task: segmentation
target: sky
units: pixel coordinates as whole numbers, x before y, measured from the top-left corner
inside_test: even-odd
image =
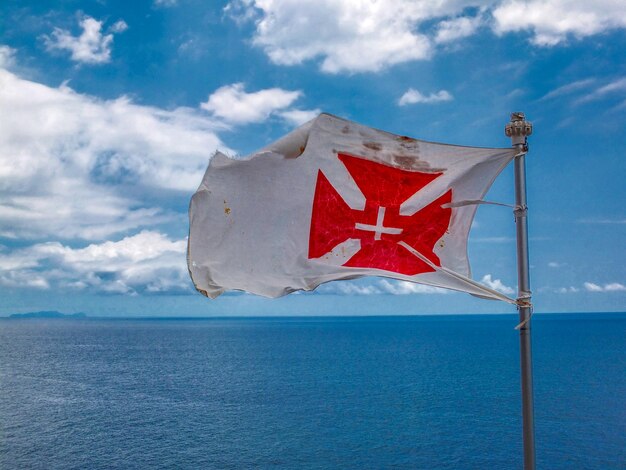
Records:
[[[514,313],[510,305],[409,283],[371,278],[326,284],[314,292],[272,300],[235,292],[210,301],[194,291],[186,266],[187,213],[189,201],[216,149],[241,156],[263,147],[323,111],[376,128],[421,139],[471,146],[505,147],[511,144],[502,131],[512,111],[523,111],[534,126],[527,163],[531,278],[536,312],[626,311],[626,157],[626,3],[615,0],[448,0],[433,2],[402,0],[246,0],[44,1],[4,0],[0,18],[0,316],[43,309],[100,316],[357,315],[464,313]],[[474,278],[508,295],[516,295],[515,223],[509,208],[480,206],[470,235],[469,254]],[[513,203],[513,171],[508,167],[494,185],[486,199]]]

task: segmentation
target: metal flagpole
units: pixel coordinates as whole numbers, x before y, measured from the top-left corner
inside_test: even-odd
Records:
[[[527,217],[526,190],[525,157],[527,150],[527,136],[532,135],[532,124],[525,120],[525,113],[517,112],[511,114],[511,121],[505,126],[505,134],[512,139],[512,145],[519,150],[514,162],[515,176],[515,193],[516,207],[514,211],[516,226],[518,277],[518,300],[520,344],[521,374],[523,426],[524,470],[535,470],[534,414],[531,343],[531,317],[532,311],[529,268]]]

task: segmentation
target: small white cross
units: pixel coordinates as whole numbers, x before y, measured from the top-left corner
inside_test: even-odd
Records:
[[[388,234],[398,234],[402,233],[403,229],[399,228],[386,227],[383,225],[386,208],[384,207],[379,207],[378,210],[376,225],[373,225],[358,223],[355,224],[355,228],[361,230],[368,231],[372,231],[375,233],[374,240],[381,240],[381,236],[383,233]]]

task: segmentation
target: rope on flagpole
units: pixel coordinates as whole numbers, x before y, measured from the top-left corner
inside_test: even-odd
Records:
[[[464,200],[448,203],[442,204],[441,207],[445,209],[446,208],[454,208],[467,206],[472,205],[493,205],[511,208],[516,209],[516,206],[511,204],[482,200]]]
[[[514,328],[515,330],[519,330],[527,325],[527,324],[531,319],[533,312],[533,305],[531,301],[532,293],[529,291],[524,291],[516,300],[517,308],[529,308],[529,315]]]
[[[515,305],[517,304],[516,300],[509,297],[474,280],[447,268],[435,264],[417,250],[403,241],[399,241],[398,244],[408,250],[412,254],[422,261],[429,265],[433,269],[438,272],[445,274],[471,287],[484,293],[484,297],[500,300]]]
[[[492,205],[506,207],[514,209],[514,215],[525,215],[527,211],[527,206],[523,204],[523,206],[480,199],[474,199],[470,200],[463,200],[447,203],[440,206],[443,208],[454,208],[467,206],[472,205]],[[528,147],[527,143],[524,143],[522,150],[514,155],[513,158],[516,158],[524,156],[528,153]]]

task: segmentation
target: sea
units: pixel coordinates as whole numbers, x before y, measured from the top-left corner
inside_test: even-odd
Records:
[[[512,315],[459,315],[455,316],[165,319],[0,319],[0,469],[18,469],[522,469],[522,433],[517,318]],[[533,318],[533,347],[537,465],[541,469],[626,469],[626,314],[590,314],[536,314]]]

